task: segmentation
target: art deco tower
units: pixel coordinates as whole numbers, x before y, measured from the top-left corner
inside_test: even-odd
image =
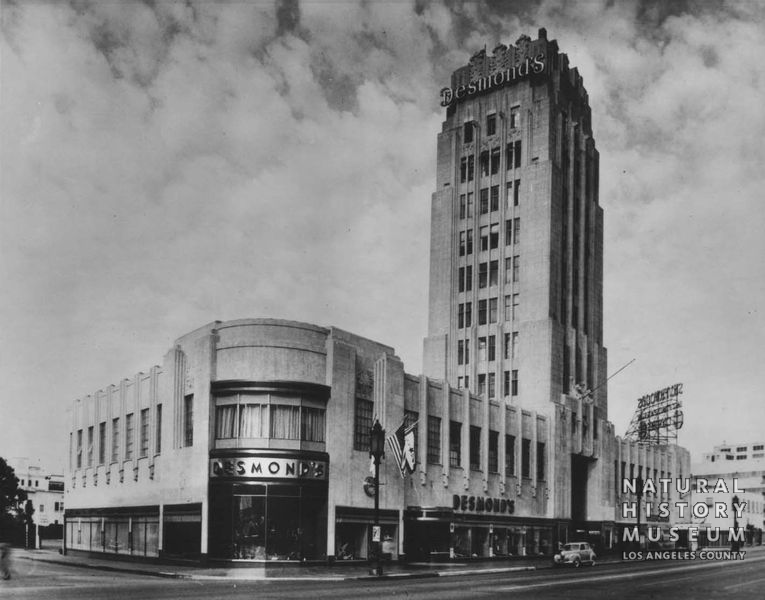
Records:
[[[424,345],[424,373],[459,387],[467,387],[491,401],[503,400],[554,417],[554,404],[570,403],[581,389],[593,390],[593,419],[607,419],[606,374],[606,351],[602,344],[603,212],[598,201],[598,155],[592,135],[591,112],[581,77],[542,28],[536,41],[524,35],[512,46],[499,45],[490,56],[483,50],[452,75],[451,87],[440,92],[447,114],[437,141],[437,189],[432,198],[429,315],[428,335]]]

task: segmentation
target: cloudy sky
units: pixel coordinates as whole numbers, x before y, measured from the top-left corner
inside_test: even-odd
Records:
[[[334,325],[394,346],[409,372],[419,373],[426,322],[430,195],[435,187],[435,138],[444,117],[438,92],[475,51],[546,29],[581,72],[591,99],[595,137],[601,156],[601,203],[605,210],[605,334],[610,373],[635,358],[609,385],[610,417],[623,434],[639,396],[677,382],[685,383],[686,425],[679,440],[696,454],[724,441],[762,441],[765,421],[765,198],[765,5],[758,2],[446,2],[408,1],[110,2],[2,2],[0,176],[0,457],[31,456],[60,469],[66,452],[65,407],[73,400],[157,364],[176,337],[216,319],[270,316]]]

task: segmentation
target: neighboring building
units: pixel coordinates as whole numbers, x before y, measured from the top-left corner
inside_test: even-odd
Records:
[[[56,474],[46,470],[36,461],[25,458],[12,458],[8,461],[10,466],[14,468],[15,474],[19,481],[19,487],[27,493],[27,497],[32,503],[34,510],[33,519],[34,523],[42,527],[57,526],[62,526],[64,521],[64,475]]]
[[[580,77],[542,30],[536,42],[522,36],[516,47],[498,47],[492,57],[481,52],[453,75],[454,98],[438,143],[437,193],[433,197],[429,335],[425,342],[425,376],[407,375],[393,348],[337,329],[269,318],[214,322],[180,338],[158,367],[74,402],[70,436],[70,463],[67,477],[66,548],[147,556],[186,555],[228,560],[336,560],[367,558],[373,520],[368,451],[370,426],[377,417],[390,435],[403,423],[416,426],[416,471],[403,479],[389,454],[383,462],[380,486],[384,549],[392,558],[431,559],[550,554],[559,543],[584,538],[602,548],[618,546],[622,528],[636,521],[621,516],[621,503],[634,499],[620,492],[620,476],[689,474],[688,452],[674,445],[648,446],[619,439],[607,419],[606,357],[602,342],[602,211],[598,204],[598,170],[586,94]]]
[[[693,494],[693,502],[705,502],[711,506],[719,501],[730,507],[736,495],[740,502],[746,503],[742,516],[736,524],[746,530],[747,543],[762,544],[762,532],[765,526],[765,442],[748,443],[723,444],[714,447],[713,452],[704,454],[701,461],[693,465],[694,482],[704,478],[713,484],[719,480],[723,480],[728,488],[728,492]],[[702,522],[706,525],[722,528],[723,532],[719,540],[708,544],[725,546],[729,545],[727,530],[734,525],[733,513],[729,511],[725,518],[715,518],[712,514]],[[734,480],[738,489],[744,493],[733,493]]]

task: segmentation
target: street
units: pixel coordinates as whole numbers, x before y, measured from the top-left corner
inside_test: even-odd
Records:
[[[467,594],[487,598],[512,597],[522,599],[549,598],[655,598],[659,595],[673,599],[720,598],[762,598],[765,587],[765,556],[759,554],[741,561],[655,562],[599,565],[593,568],[530,571],[496,574],[477,574],[443,577],[411,578],[387,578],[382,580],[318,581],[295,580],[291,581],[230,581],[215,579],[174,579],[92,569],[18,559],[14,565],[14,578],[0,582],[0,596],[10,598],[48,599],[121,598],[205,600],[212,598],[258,598],[262,599],[319,598],[345,599],[402,597],[418,599],[464,600]]]

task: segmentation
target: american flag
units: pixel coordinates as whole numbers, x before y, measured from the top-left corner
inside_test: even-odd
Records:
[[[414,471],[415,463],[414,453],[415,449],[414,440],[414,431],[417,425],[417,421],[406,427],[404,421],[395,432],[387,436],[386,440],[400,470],[402,477],[408,472],[410,473]]]

